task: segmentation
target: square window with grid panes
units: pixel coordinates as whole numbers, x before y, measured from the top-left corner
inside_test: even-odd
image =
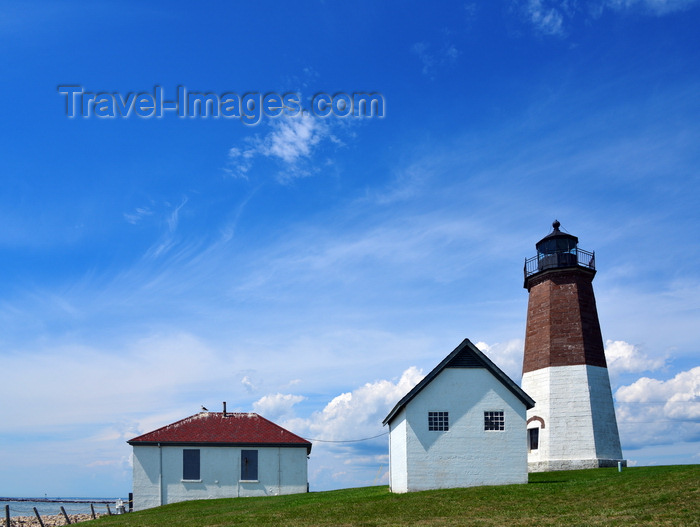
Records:
[[[489,431],[502,431],[505,429],[504,412],[502,411],[484,411],[484,430]]]
[[[448,412],[444,411],[437,411],[433,412],[428,412],[428,427],[429,431],[449,431],[449,421]]]

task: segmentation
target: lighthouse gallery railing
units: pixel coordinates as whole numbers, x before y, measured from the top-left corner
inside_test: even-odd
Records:
[[[571,251],[561,252],[541,253],[525,260],[524,271],[525,278],[526,278],[538,272],[554,268],[559,268],[579,266],[595,270],[595,253],[577,248]]]

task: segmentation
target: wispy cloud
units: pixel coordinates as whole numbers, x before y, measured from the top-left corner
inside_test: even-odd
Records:
[[[530,20],[538,32],[547,35],[564,35],[564,18],[565,14],[568,10],[568,1],[547,3],[542,0],[529,0],[525,9]]]
[[[124,213],[124,217],[126,221],[134,225],[138,224],[145,218],[154,215],[154,211],[147,207],[137,207],[134,212],[128,213]]]
[[[604,0],[603,5],[612,9],[619,10],[635,8],[639,8],[650,13],[657,14],[664,14],[687,9],[698,4],[698,0]]]
[[[537,33],[544,35],[562,37],[567,36],[573,23],[578,20],[592,20],[600,17],[607,9],[621,15],[633,12],[656,16],[660,16],[690,8],[698,4],[698,0],[599,0],[592,2],[582,2],[575,0],[521,0],[521,8],[526,18],[532,25]]]
[[[417,56],[421,63],[422,67],[422,74],[432,78],[436,75],[438,69],[442,67],[454,64],[458,59],[461,53],[454,44],[447,39],[438,47],[435,47],[429,43],[423,41],[415,43],[410,50]]]
[[[282,182],[315,174],[314,157],[325,142],[337,145],[342,143],[331,129],[331,122],[307,115],[277,119],[267,124],[269,131],[264,135],[256,135],[246,138],[243,145],[233,147],[228,151],[229,163],[226,169],[227,173],[237,177],[249,178],[254,165],[261,157],[271,159],[279,164],[278,181]]]
[[[169,205],[170,210],[163,219],[165,227],[161,237],[148,251],[146,255],[146,259],[156,259],[168,252],[176,245],[176,234],[180,218],[181,211],[188,202],[188,197],[184,197],[179,205]]]
[[[14,373],[12,382],[4,384],[0,393],[5,398],[12,398],[12,394],[22,393],[21,403],[2,411],[4,433],[13,433],[20,430],[27,434],[57,431],[68,421],[74,426],[111,420],[118,411],[111,410],[111,417],[105,416],[105,410],[116,401],[130,410],[147,407],[154,408],[160,406],[153,397],[160,391],[162,397],[171,397],[181,387],[217,377],[211,372],[221,370],[213,366],[219,363],[216,353],[199,339],[187,333],[164,336],[156,335],[131,342],[116,351],[110,347],[98,348],[75,345],[46,345],[38,349],[24,349],[21,353],[4,356],[3,361]],[[30,377],[36,383],[31,390],[26,390],[23,384]],[[139,364],[134,368],[126,366]]]
[[[412,50],[418,57],[422,64],[422,73],[426,75],[430,74],[434,65],[435,61],[434,57],[429,51],[429,45],[424,42],[418,42],[413,45]]]

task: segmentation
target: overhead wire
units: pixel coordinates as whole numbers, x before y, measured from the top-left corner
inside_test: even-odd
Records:
[[[390,434],[388,432],[384,432],[384,433],[374,436],[366,438],[359,439],[345,440],[327,440],[321,439],[303,438],[309,441],[313,441],[331,443],[352,443],[366,441]]]

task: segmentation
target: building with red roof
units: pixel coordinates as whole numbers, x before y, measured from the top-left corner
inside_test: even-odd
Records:
[[[275,495],[308,492],[308,477],[307,460],[312,446],[310,442],[255,413],[229,413],[225,412],[202,412],[134,438],[127,442],[133,447],[133,481],[134,509],[138,510],[186,500],[231,497]]]

